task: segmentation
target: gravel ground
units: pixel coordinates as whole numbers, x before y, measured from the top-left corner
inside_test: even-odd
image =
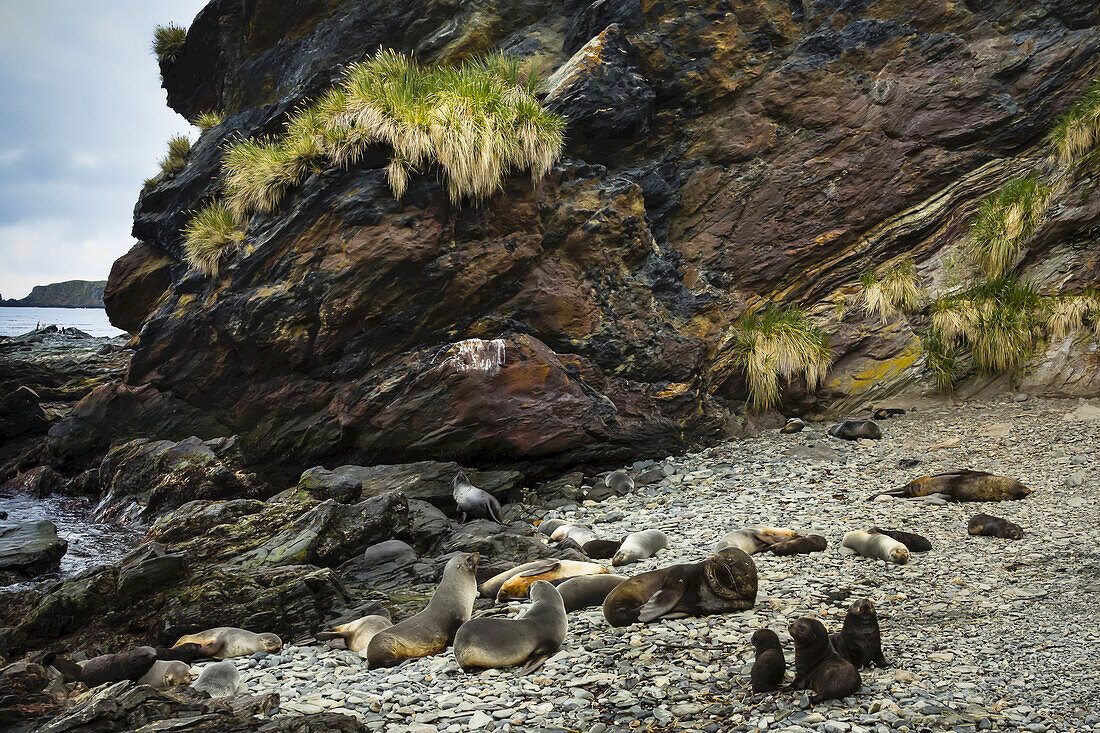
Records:
[[[320,646],[287,648],[277,657],[237,660],[248,692],[280,692],[280,715],[334,710],[359,716],[372,730],[415,733],[478,730],[514,731],[741,730],[907,731],[938,730],[1100,730],[1100,568],[1097,469],[1100,464],[1100,409],[1069,400],[1025,400],[933,408],[882,422],[883,440],[847,442],[825,436],[826,424],[814,424],[798,435],[773,432],[692,455],[636,464],[634,468],[662,465],[667,477],[632,494],[554,514],[593,523],[601,537],[654,526],[668,533],[673,547],[626,569],[628,574],[705,557],[725,531],[761,523],[821,534],[830,540],[827,551],[804,556],[755,555],[761,586],[753,611],[611,629],[598,608],[569,615],[569,634],[561,651],[530,678],[518,678],[508,669],[467,676],[459,670],[451,652],[386,671],[368,671],[356,654]],[[810,707],[803,692],[754,696],[748,691],[752,632],[764,625],[778,631],[788,653],[788,680],[793,672],[793,649],[785,626],[801,615],[815,615],[836,631],[853,599],[871,597],[879,611],[888,670],[865,670],[859,695]],[[901,485],[919,475],[966,467],[1017,477],[1034,490],[1024,501],[937,506],[914,499],[864,500],[873,492]],[[839,552],[843,532],[874,525],[917,532],[930,538],[934,547],[902,567]],[[982,511],[1019,523],[1026,533],[1020,541],[968,536],[967,519]],[[902,468],[901,459],[919,459],[917,467]]]

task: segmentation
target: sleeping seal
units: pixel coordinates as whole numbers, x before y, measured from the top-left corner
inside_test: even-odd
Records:
[[[619,549],[612,558],[612,566],[618,566],[633,563],[652,556],[660,550],[668,547],[669,543],[665,534],[660,529],[648,529],[629,534],[623,541]]]
[[[556,586],[562,598],[566,611],[570,612],[597,605],[602,605],[608,594],[621,583],[628,579],[624,576],[606,573],[604,574],[588,575],[573,577]]]
[[[822,535],[806,535],[796,537],[786,541],[774,543],[768,547],[769,551],[776,555],[785,556],[800,554],[806,554],[823,551],[827,548],[827,540]]]
[[[858,670],[873,663],[882,669],[888,666],[881,648],[881,636],[877,614],[873,604],[869,599],[863,599],[853,603],[846,614],[841,632],[829,636],[830,642],[838,653]]]
[[[101,655],[80,663],[81,668],[80,679],[90,688],[106,683],[127,680],[136,681],[146,674],[156,661],[156,649],[146,646],[141,646],[121,653]]]
[[[612,472],[605,477],[605,486],[609,488],[619,495],[624,495],[632,491],[635,487],[634,481],[625,470],[620,469]]]
[[[234,663],[228,659],[205,666],[199,674],[198,678],[191,686],[193,690],[206,692],[213,698],[229,697],[235,695],[241,684],[240,675]]]
[[[528,590],[533,603],[522,615],[515,619],[484,617],[469,620],[458,629],[454,641],[455,658],[464,671],[470,671],[511,666],[524,665],[518,674],[525,675],[535,670],[559,649],[567,633],[567,618],[564,603],[557,589],[548,582],[536,581]]]
[[[747,610],[753,606],[756,599],[758,580],[755,564],[747,554],[736,548],[727,548],[701,562],[676,565],[640,574],[621,583],[609,593],[603,604],[603,614],[611,626],[625,626],[639,621],[645,623],[664,617],[673,618]]]
[[[547,537],[551,537],[554,531],[559,527],[569,522],[558,518],[551,518],[538,523],[537,532],[546,536]]]
[[[755,658],[750,675],[752,690],[755,694],[775,690],[781,686],[786,670],[786,662],[779,639],[776,633],[769,629],[759,629],[752,635],[752,641],[755,651]]]
[[[872,421],[862,420],[848,421],[835,425],[829,429],[828,434],[834,437],[841,438],[847,440],[868,439],[877,440],[882,438],[882,432],[878,425]]]
[[[282,643],[279,637],[272,633],[257,634],[243,629],[231,627],[217,627],[196,633],[185,635],[178,639],[173,648],[192,643],[202,645],[201,652],[203,656],[219,659],[248,656],[261,651],[274,654],[282,650]]]
[[[979,471],[961,470],[917,478],[902,487],[872,495],[869,499],[873,499],[879,496],[907,497],[912,498],[936,495],[957,501],[997,501],[1023,499],[1032,491],[1018,480]]]
[[[558,526],[551,535],[551,539],[556,542],[560,542],[567,538],[573,540],[577,545],[582,546],[591,541],[597,540],[599,536],[589,527],[584,525],[572,523],[566,523]]]
[[[844,697],[858,692],[861,686],[860,675],[853,665],[838,654],[830,644],[828,632],[823,624],[815,619],[804,617],[794,622],[787,628],[795,644],[795,677],[788,689],[811,689],[816,693],[809,698],[812,705],[824,700]]]
[[[907,410],[896,408],[881,408],[874,411],[873,416],[873,420],[882,420],[905,415]]]
[[[918,534],[902,531],[884,529],[877,527],[873,527],[870,531],[871,534],[880,534],[885,535],[905,545],[910,552],[926,552],[932,549],[931,542],[926,538]]]
[[[592,559],[612,559],[622,545],[622,541],[606,540],[595,539],[585,543],[579,548],[583,554]]]
[[[453,497],[461,513],[460,523],[464,523],[468,516],[491,519],[499,524],[503,524],[501,517],[501,507],[495,496],[471,484],[464,472],[459,472],[453,481]]]
[[[777,543],[792,540],[800,535],[791,530],[768,527],[751,527],[730,532],[721,539],[714,552],[719,552],[728,548],[737,548],[749,555],[765,550]]]
[[[910,558],[909,552],[905,545],[883,534],[872,534],[863,530],[854,530],[845,534],[842,541],[842,546],[854,551],[863,556],[896,564],[906,564]]]
[[[479,556],[476,552],[455,556],[448,561],[441,581],[424,610],[408,619],[376,633],[367,646],[368,669],[394,666],[407,659],[423,657],[441,653],[452,643],[455,633],[461,625],[471,618],[473,604],[477,595],[476,572]]]
[[[780,430],[780,434],[792,434],[800,432],[806,427],[805,422],[796,417],[788,419],[784,425]]]
[[[209,658],[203,651],[204,646],[196,643],[186,643],[170,648],[160,647],[156,647],[157,659],[161,661],[180,661],[188,664],[197,659]]]
[[[606,574],[610,571],[601,565],[594,563],[566,560],[544,560],[508,578],[500,587],[496,596],[497,601],[526,598],[530,585],[539,580],[549,581],[586,575]]]
[[[321,632],[315,635],[316,640],[323,641],[338,638],[343,639],[346,647],[362,656],[374,635],[380,631],[393,626],[391,620],[381,615],[369,615],[347,623],[336,626],[329,632]]]
[[[978,535],[1017,540],[1023,538],[1023,532],[1020,526],[1007,520],[983,513],[979,513],[970,519],[968,525],[968,534],[973,535]]]
[[[176,660],[157,660],[146,674],[139,679],[136,683],[148,685],[161,690],[186,684],[191,681],[191,674],[189,664]]]

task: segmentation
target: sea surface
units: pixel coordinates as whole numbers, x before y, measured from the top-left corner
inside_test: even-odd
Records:
[[[0,336],[18,336],[33,330],[38,326],[55,325],[59,327],[74,327],[93,336],[113,337],[123,335],[125,332],[111,325],[104,310],[99,308],[48,308],[26,307],[0,307]]]

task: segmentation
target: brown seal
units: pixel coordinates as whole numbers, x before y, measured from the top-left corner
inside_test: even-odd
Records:
[[[848,440],[867,439],[878,440],[882,438],[882,431],[874,421],[860,420],[848,421],[835,425],[829,429],[828,434],[832,436]]]
[[[675,618],[747,610],[755,604],[758,582],[756,566],[745,552],[736,548],[726,548],[702,562],[682,564],[640,574],[620,584],[609,593],[603,604],[603,615],[612,626],[625,626],[639,621],[645,623],[664,617]]]
[[[863,599],[853,603],[846,614],[841,631],[830,636],[830,640],[837,652],[858,670],[873,663],[882,669],[888,665],[881,648],[881,636],[877,614],[873,604],[869,599]]]
[[[882,420],[905,415],[907,410],[896,408],[881,408],[874,411],[873,416],[873,420]]]
[[[785,556],[799,554],[806,554],[823,551],[827,548],[827,540],[822,535],[803,535],[787,541],[774,543],[768,547],[769,551],[776,555]]]
[[[363,653],[367,648],[370,641],[379,631],[392,627],[393,625],[389,618],[379,615],[369,615],[347,623],[336,626],[330,631],[316,634],[315,638],[320,641],[324,641],[339,638],[344,641],[346,648],[357,653]]]
[[[136,683],[145,684],[161,690],[190,683],[192,677],[188,663],[176,660],[157,660],[147,672]]]
[[[979,471],[961,470],[917,478],[902,487],[873,495],[868,499],[873,499],[880,495],[911,498],[938,495],[946,499],[958,501],[998,501],[1022,499],[1032,491],[1018,480]]]
[[[759,629],[752,635],[752,642],[755,649],[755,658],[750,675],[752,690],[755,694],[778,689],[782,684],[786,668],[786,662],[779,639],[776,633],[769,629]]]
[[[566,611],[570,612],[598,605],[602,605],[609,593],[622,582],[626,581],[627,577],[608,573],[603,574],[579,576],[565,580],[556,586],[563,600]]]
[[[539,580],[551,581],[586,575],[607,574],[608,569],[596,563],[565,560],[555,560],[549,559],[530,565],[524,570],[508,578],[500,587],[495,598],[499,601],[519,599],[527,597],[529,586]]]
[[[1023,535],[1022,527],[1005,519],[982,513],[979,513],[970,519],[968,525],[968,534],[973,535],[989,536],[1006,539],[1022,539]]]
[[[839,655],[831,645],[826,627],[818,620],[806,617],[793,621],[788,630],[795,644],[795,677],[788,689],[811,689],[816,693],[809,698],[812,705],[824,700],[844,697],[858,692],[862,684],[859,673],[851,663]]]
[[[172,648],[177,648],[187,644],[201,644],[200,655],[220,660],[227,658],[249,656],[261,651],[271,654],[278,653],[282,648],[282,643],[279,637],[272,633],[257,633],[234,627],[217,627],[200,632],[183,636],[178,639]]]
[[[524,665],[519,674],[525,675],[536,670],[559,649],[567,633],[567,617],[562,598],[557,589],[548,582],[536,581],[528,590],[533,603],[518,619],[486,617],[471,619],[458,628],[454,641],[454,654],[460,666],[466,671]]]
[[[750,555],[769,549],[772,545],[794,539],[800,536],[793,530],[769,527],[750,527],[727,533],[719,542],[715,550],[719,552],[728,548],[737,548]]]
[[[106,683],[127,680],[136,681],[145,675],[156,661],[156,651],[153,647],[141,646],[121,653],[100,655],[82,663],[80,679],[90,688]]]
[[[188,664],[197,659],[209,658],[204,651],[204,646],[196,643],[184,643],[171,648],[160,647],[156,647],[157,659],[161,661],[180,661]]]
[[[868,531],[872,534],[879,534],[884,535],[902,543],[911,552],[926,552],[932,549],[931,542],[926,538],[918,534],[902,531],[885,529],[877,527],[873,527]]]

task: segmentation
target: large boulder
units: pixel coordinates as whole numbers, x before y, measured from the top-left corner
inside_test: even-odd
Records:
[[[175,261],[161,250],[139,243],[114,262],[103,294],[104,306],[112,325],[134,334],[138,333],[157,302],[172,283],[171,268]]]
[[[68,542],[57,537],[57,528],[53,523],[44,520],[25,522],[0,521],[0,583],[5,584],[15,582],[21,578],[29,578],[58,570],[61,560],[68,548]]]
[[[424,500],[440,506],[453,509],[453,480],[459,472],[465,472],[474,485],[503,499],[510,491],[520,485],[524,478],[520,472],[508,470],[483,471],[465,468],[454,462],[421,461],[409,464],[366,466],[344,465],[331,470],[316,467],[303,472],[297,487],[319,498],[331,498],[347,503],[394,490],[400,491],[409,499]]]
[[[21,386],[14,390],[0,397],[0,437],[5,440],[26,434],[44,434],[51,424],[40,404],[39,395],[32,389],[26,386]]]
[[[24,494],[38,498],[43,498],[52,494],[64,492],[67,483],[65,478],[50,466],[38,466],[15,476],[4,483],[2,489],[5,493],[18,494]]]

